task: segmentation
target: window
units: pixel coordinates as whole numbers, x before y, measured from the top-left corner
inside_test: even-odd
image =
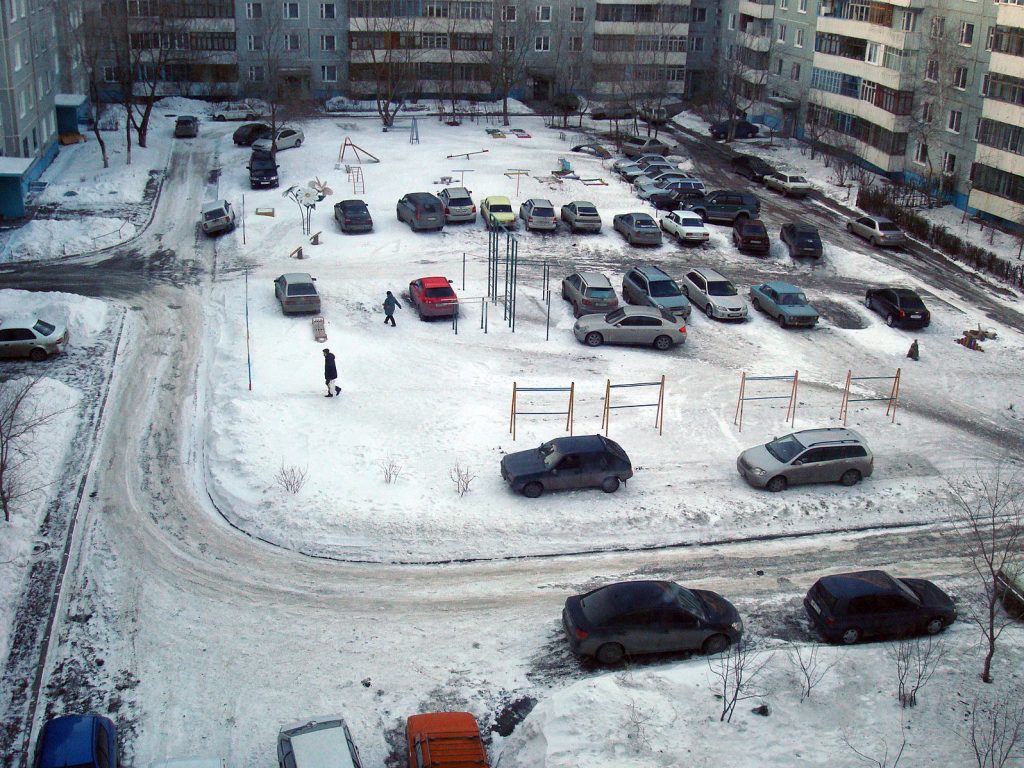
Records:
[[[798,12],[803,13],[807,13],[808,4],[807,0],[798,0]]]
[[[933,116],[933,102],[924,102],[921,107],[921,121],[925,123],[931,123]]]
[[[545,52],[550,50],[550,40],[549,36],[536,36],[535,41],[535,51],[540,52]]]
[[[688,43],[689,41],[689,50],[695,52],[702,52],[704,49],[704,37],[690,37]]]
[[[543,5],[538,5],[536,8],[536,20],[539,22],[551,22],[551,6]]]
[[[782,10],[788,10],[789,4],[789,0],[779,0],[779,8]]]
[[[960,90],[965,90],[967,86],[967,76],[968,72],[966,67],[961,66],[956,68],[954,75],[953,82],[954,87]]]
[[[941,39],[944,35],[945,17],[933,17],[931,21],[930,32],[930,37],[933,39]]]
[[[794,45],[797,47],[804,47],[805,32],[805,28],[797,28],[795,34],[795,38]]]
[[[995,34],[995,27],[990,26],[987,34],[985,48],[986,51],[992,51],[993,45]]]
[[[264,82],[264,68],[260,65],[250,65],[248,68],[248,80],[251,82]]]
[[[786,38],[787,32],[786,25],[780,24],[777,31],[777,38],[778,42],[782,43],[786,43]]]
[[[22,63],[22,55],[21,40],[15,42],[13,52],[14,66],[14,70],[17,71],[21,69]]]
[[[781,76],[783,65],[783,60],[779,57],[775,62],[775,74]]]
[[[865,60],[868,63],[878,65],[879,59],[880,47],[878,43],[868,42],[866,47]]]
[[[336,51],[336,37],[332,34],[320,36],[320,51]]]
[[[707,18],[707,8],[701,7],[691,8],[691,24],[701,24],[706,22]]]
[[[579,23],[585,21],[585,7],[581,6],[573,6],[570,10],[570,21]]]
[[[937,82],[939,75],[939,63],[937,59],[929,59],[926,64],[925,79],[931,82]]]
[[[283,18],[288,19],[299,19],[299,2],[285,2],[283,5]]]
[[[516,46],[515,43],[515,36],[503,36],[501,43],[501,50],[506,51],[514,51]]]
[[[916,26],[917,14],[909,10],[902,12],[901,27],[902,31],[913,32],[916,30]]]
[[[927,143],[918,141],[916,145],[914,155],[914,163],[925,165],[928,161],[928,147]]]
[[[581,52],[583,49],[583,38],[579,36],[575,36],[570,38],[569,43],[569,50],[572,52]]]
[[[730,14],[728,20],[728,30],[735,30],[736,26],[736,14]]]
[[[263,50],[263,39],[262,35],[248,35],[248,51],[259,51]]]
[[[321,81],[326,82],[337,82],[337,66],[333,65],[321,65],[320,72]]]
[[[512,5],[506,5],[502,7],[501,20],[504,22],[516,22],[516,6]]]
[[[955,155],[949,152],[944,152],[942,167],[942,173],[950,175],[955,173],[956,159],[957,159]]]
[[[947,130],[953,133],[960,133],[962,124],[962,112],[958,110],[950,110],[949,113],[947,123]]]
[[[116,72],[115,68],[111,66],[103,66],[103,81],[110,83],[117,81]]]
[[[320,19],[335,19],[336,17],[335,2],[320,3]]]
[[[975,24],[961,21],[960,29],[959,44],[965,46],[969,46],[973,45]]]
[[[793,63],[791,67],[790,76],[791,80],[796,81],[800,80],[801,68],[800,63]]]
[[[286,33],[284,36],[283,46],[285,51],[295,51],[299,50],[300,44],[300,38],[298,33]]]

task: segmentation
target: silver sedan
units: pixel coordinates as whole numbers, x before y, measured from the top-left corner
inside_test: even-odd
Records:
[[[675,319],[670,313],[650,307],[623,306],[605,315],[585,315],[574,324],[573,332],[578,341],[594,347],[604,344],[615,344],[652,346],[660,350],[666,350],[677,344],[686,343],[686,322]]]

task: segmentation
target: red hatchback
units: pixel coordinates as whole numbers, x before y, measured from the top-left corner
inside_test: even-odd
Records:
[[[757,253],[768,254],[770,249],[770,240],[764,223],[758,219],[737,219],[734,225],[732,238],[735,246],[741,251],[749,251]]]
[[[422,278],[412,281],[409,285],[409,293],[410,301],[414,305],[421,320],[436,317],[447,317],[454,316],[458,311],[458,299],[451,285],[451,281],[444,277],[435,276]]]

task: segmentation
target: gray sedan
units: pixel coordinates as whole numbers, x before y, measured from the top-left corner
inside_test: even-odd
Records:
[[[561,219],[566,222],[572,232],[601,232],[602,221],[595,205],[587,201],[574,201],[561,206]]]
[[[613,219],[613,226],[626,240],[631,245],[660,245],[662,241],[662,234],[657,223],[648,213],[628,213],[616,215]]]
[[[848,222],[846,226],[848,231],[870,241],[873,246],[898,246],[907,242],[906,235],[901,231],[896,223],[887,218],[879,216],[862,216]]]
[[[677,344],[686,343],[686,322],[678,320],[668,312],[649,307],[625,306],[603,315],[586,315],[577,320],[573,329],[575,337],[581,342],[593,347],[605,344],[641,345],[652,346],[660,350],[666,350]]]

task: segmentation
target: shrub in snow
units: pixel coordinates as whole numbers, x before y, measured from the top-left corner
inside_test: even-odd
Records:
[[[274,479],[277,486],[286,491],[295,494],[299,493],[304,486],[307,476],[307,470],[298,467],[294,465],[285,466],[283,461]]]

